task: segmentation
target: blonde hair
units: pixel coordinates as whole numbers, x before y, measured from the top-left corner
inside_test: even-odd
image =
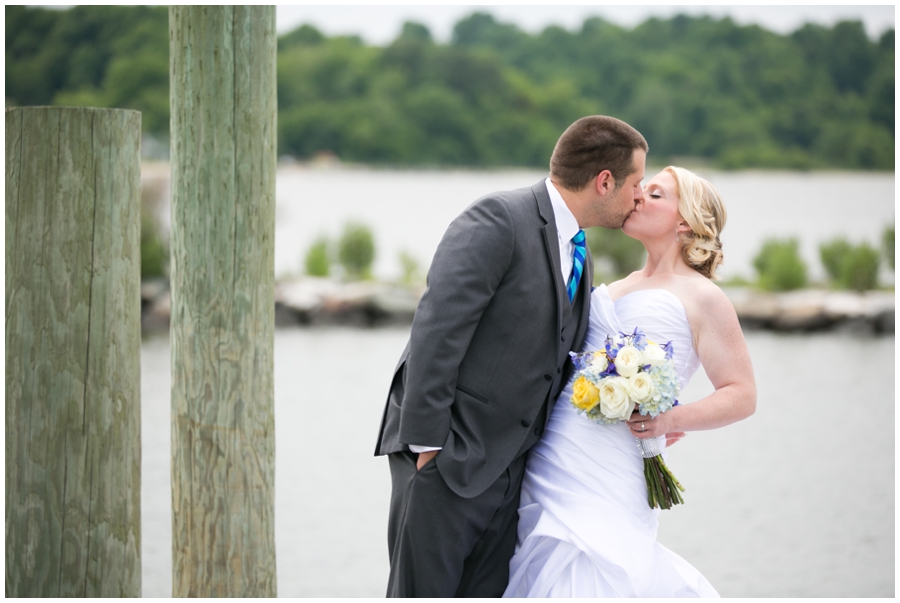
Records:
[[[722,199],[711,183],[690,171],[679,167],[669,166],[664,169],[673,176],[676,182],[676,193],[679,198],[678,210],[681,216],[691,229],[690,233],[680,233],[679,240],[682,246],[682,256],[690,266],[711,280],[717,279],[716,270],[723,260],[722,246],[719,235],[724,227],[727,215]]]

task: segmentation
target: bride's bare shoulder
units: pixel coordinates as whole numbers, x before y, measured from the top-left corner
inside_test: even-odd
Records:
[[[684,306],[698,317],[708,317],[712,314],[719,318],[723,314],[734,315],[734,308],[724,291],[712,281],[702,276],[697,277],[683,277],[677,285],[679,298],[683,301]]]

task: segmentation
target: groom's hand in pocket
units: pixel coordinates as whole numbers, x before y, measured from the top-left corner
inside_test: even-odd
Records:
[[[435,450],[431,451],[423,452],[418,454],[416,465],[418,471],[426,464],[430,461],[438,454],[439,450]]]

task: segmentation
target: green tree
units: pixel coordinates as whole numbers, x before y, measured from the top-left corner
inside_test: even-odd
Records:
[[[820,245],[820,257],[832,283],[839,288],[863,291],[876,288],[880,258],[879,250],[866,243],[854,246],[841,237]]]
[[[868,84],[866,99],[869,116],[873,122],[882,127],[884,131],[893,133],[895,122],[895,67],[894,28],[882,33],[877,45],[877,58],[873,73]]]
[[[168,247],[161,237],[155,217],[146,211],[141,211],[141,220],[140,248],[141,254],[141,280],[162,277],[167,274],[169,259],[169,251]]]
[[[149,180],[141,184],[141,199],[140,250],[141,280],[168,276],[169,261],[170,255],[168,243],[168,237],[163,235],[163,227],[159,218],[159,212],[164,201],[165,184],[160,181]]]
[[[279,37],[278,42],[278,52],[280,53],[295,46],[316,46],[320,45],[326,41],[326,37],[316,28],[308,24],[304,24],[286,35]]]
[[[331,259],[331,244],[327,237],[321,236],[313,242],[306,254],[304,262],[306,274],[311,276],[320,277],[326,277],[330,275]]]
[[[375,256],[375,248],[374,237],[369,227],[359,222],[353,222],[346,224],[338,243],[338,260],[343,267],[347,277],[356,280],[369,277]]]
[[[628,236],[620,230],[595,227],[586,230],[586,239],[592,255],[596,261],[601,258],[605,258],[609,260],[615,273],[607,276],[618,279],[626,276],[632,272],[641,268],[645,260],[646,254],[643,245],[638,241]]]
[[[65,105],[127,108],[141,111],[143,131],[166,135],[168,128],[168,14],[166,7],[133,6],[76,6],[66,11],[6,6],[6,91],[7,105]]]
[[[580,116],[600,113],[618,116],[644,132],[657,159],[700,158],[720,167],[829,168],[894,170],[894,30],[870,40],[860,22],[844,21],[828,26],[806,24],[788,36],[724,19],[678,15],[668,19],[652,18],[630,29],[594,17],[572,32],[555,25],[531,34],[481,11],[457,21],[450,44],[436,43],[426,26],[408,21],[394,41],[383,47],[365,45],[358,36],[328,36],[308,24],[278,37],[278,152],[305,159],[325,151],[347,161],[401,165],[544,166],[561,131]],[[138,6],[76,6],[66,11],[6,6],[6,105],[66,104],[140,109],[144,130],[160,140],[168,140],[168,52],[166,7]]]
[[[853,247],[845,238],[838,238],[831,241],[820,244],[819,249],[821,261],[831,281],[835,283],[840,283],[844,261],[849,255]]]
[[[396,42],[405,41],[410,41],[425,44],[429,44],[433,42],[432,36],[430,31],[426,26],[419,23],[411,22],[405,22],[402,27],[401,33]]]
[[[398,258],[401,265],[402,273],[402,283],[409,285],[417,283],[421,280],[421,272],[418,260],[417,260],[413,254],[405,250],[401,250],[398,255]]]
[[[844,260],[840,277],[840,284],[842,288],[851,289],[857,291],[865,291],[877,288],[878,284],[878,272],[880,261],[880,251],[867,243],[863,243],[852,248]]]
[[[453,29],[452,38],[452,44],[461,47],[471,47],[484,46],[492,48],[502,47],[510,49],[527,42],[528,36],[514,25],[498,23],[490,13],[476,12],[456,23]]]
[[[770,238],[764,242],[760,251],[754,258],[753,263],[759,277],[759,283],[762,288],[777,291],[785,291],[803,288],[807,283],[807,268],[799,253],[799,244],[797,239],[789,239],[783,240]]]
[[[895,229],[894,225],[889,225],[883,230],[882,240],[883,248],[888,265],[892,271],[895,269]]]

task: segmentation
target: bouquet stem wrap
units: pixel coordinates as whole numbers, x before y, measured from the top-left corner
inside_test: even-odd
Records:
[[[666,465],[661,454],[657,438],[649,438],[645,439],[635,438],[642,455],[644,463],[644,471],[648,492],[648,501],[651,508],[670,509],[673,505],[685,503],[680,493],[685,490]]]

